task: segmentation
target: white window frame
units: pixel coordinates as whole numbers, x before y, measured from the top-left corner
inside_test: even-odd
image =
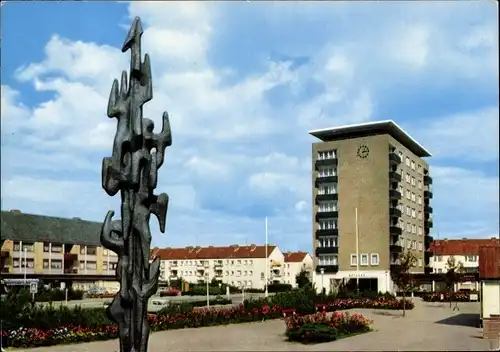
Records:
[[[351,254],[350,257],[350,265],[353,266],[357,266],[358,260],[357,255],[355,254]]]
[[[411,161],[411,166],[412,170],[415,170],[416,165],[414,161]]]
[[[372,266],[376,266],[380,265],[379,254],[377,253],[371,253],[370,256],[370,265]],[[374,260],[375,259],[377,260]]]
[[[369,266],[369,254],[367,253],[362,253],[360,256],[360,266]],[[364,263],[363,264],[364,260],[362,259],[366,259],[366,262]]]
[[[406,165],[409,166],[410,166],[410,161],[409,157],[406,157]]]

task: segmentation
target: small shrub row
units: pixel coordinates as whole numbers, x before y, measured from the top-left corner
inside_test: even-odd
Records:
[[[294,341],[306,344],[311,343],[316,343],[333,341],[345,337],[370,331],[370,326],[373,322],[365,318],[363,315],[357,314],[352,315],[347,312],[336,312],[328,316],[326,313],[319,313],[303,316],[294,315],[286,318],[286,335],[289,341]]]
[[[450,295],[447,291],[442,293],[430,293],[422,296],[422,299],[427,302],[449,302],[450,300]],[[470,300],[470,294],[473,293],[477,293],[476,291],[472,291],[470,292],[455,292],[451,294],[451,301],[454,302],[469,302]],[[478,296],[478,301],[479,299],[479,294]]]

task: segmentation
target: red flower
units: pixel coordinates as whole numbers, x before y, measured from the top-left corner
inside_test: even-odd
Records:
[[[263,306],[262,307],[262,313],[264,314],[268,314],[270,309],[269,306],[265,305]]]

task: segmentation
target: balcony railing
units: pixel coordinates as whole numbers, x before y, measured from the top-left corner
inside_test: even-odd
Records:
[[[431,190],[425,190],[424,193],[424,198],[428,198],[429,199],[433,198],[433,194]]]
[[[316,268],[316,273],[320,274],[322,268],[324,273],[337,273],[339,270],[339,266],[337,265],[317,265]]]
[[[394,226],[390,226],[389,231],[391,235],[401,235],[402,233],[402,229],[400,227]]]
[[[322,201],[337,200],[338,198],[338,193],[334,192],[335,193],[317,194],[316,198],[316,202]]]
[[[390,247],[390,252],[393,253],[401,253],[403,251],[403,247],[398,244],[391,244]]]
[[[329,236],[338,236],[338,228],[332,228],[330,229],[317,229],[316,232],[316,237]]]
[[[400,164],[402,161],[400,157],[395,153],[394,152],[390,152],[389,155],[389,160],[391,164]]]
[[[338,218],[338,211],[317,211],[316,214],[316,220],[328,218]]]
[[[392,217],[396,217],[398,218],[402,216],[402,212],[398,209],[393,207],[391,207],[389,211],[390,216]]]
[[[317,247],[315,251],[316,255],[317,256],[319,256],[321,254],[338,254],[339,248],[337,247]]]
[[[337,183],[338,181],[338,176],[318,176],[315,180],[315,184],[317,188],[319,184],[328,183]]]
[[[389,174],[389,178],[390,182],[396,182],[398,183],[402,181],[402,177],[399,173],[392,171],[390,171]]]
[[[428,185],[432,184],[433,181],[431,176],[427,175],[424,175],[424,185]]]
[[[315,162],[315,167],[318,168],[321,166],[335,166],[338,164],[338,160],[335,158],[332,158],[328,159],[317,159]]]
[[[78,269],[76,268],[65,268],[64,270],[64,274],[78,274]]]
[[[432,207],[428,205],[424,205],[424,212],[428,214],[429,214],[433,213],[433,209]]]
[[[396,199],[398,200],[402,198],[401,193],[397,190],[390,190],[389,193],[390,198],[392,199]]]

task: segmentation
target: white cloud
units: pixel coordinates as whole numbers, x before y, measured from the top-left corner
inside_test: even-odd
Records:
[[[152,54],[154,99],[143,108],[145,116],[154,120],[159,130],[162,111],[169,110],[173,134],[173,146],[167,150],[166,163],[160,171],[159,191],[168,191],[171,200],[168,218],[168,236],[159,243],[180,245],[197,241],[204,245],[251,240],[263,232],[263,221],[236,210],[262,208],[274,214],[270,219],[270,239],[294,238],[294,244],[285,243],[286,249],[298,246],[308,250],[310,245],[311,170],[309,129],[371,120],[376,116],[379,99],[392,94],[391,103],[398,104],[397,88],[401,80],[439,82],[461,85],[462,74],[482,86],[485,76],[494,77],[499,71],[489,61],[496,53],[498,46],[489,32],[492,23],[487,22],[471,31],[460,31],[449,25],[448,8],[436,6],[413,12],[409,20],[400,7],[375,20],[371,9],[340,5],[323,10],[325,6],[269,4],[252,13],[272,27],[291,23],[286,31],[313,23],[323,38],[320,46],[313,45],[315,34],[306,40],[298,38],[291,49],[277,40],[275,50],[291,55],[292,59],[264,62],[249,52],[248,59],[261,69],[245,75],[236,69],[238,63],[217,66],[212,55],[226,12],[234,6],[194,2],[131,2],[128,13],[141,16],[144,23],[143,51]],[[105,115],[111,81],[128,68],[129,55],[120,53],[121,41],[115,47],[66,39],[61,33],[51,37],[45,48],[44,59],[18,69],[16,75],[20,83],[33,85],[36,91],[54,95],[38,104],[27,104],[29,100],[11,87],[2,85],[2,145],[2,186],[5,192],[3,206],[38,212],[102,219],[107,209],[117,209],[117,199],[110,200],[100,188],[100,159],[110,153],[116,122]],[[421,128],[415,124],[409,130],[438,157],[498,161],[498,134],[498,108],[485,108],[451,116],[437,116],[434,122]],[[472,170],[433,167],[436,173],[436,215],[442,219],[443,231],[458,231],[468,227],[472,233],[490,233],[495,222],[480,209],[498,207],[491,197],[496,179]],[[268,92],[284,86],[292,91],[291,98],[278,107],[268,100]],[[475,221],[451,222],[445,216],[451,208],[476,214]],[[362,26],[345,26],[341,19],[364,18]],[[294,56],[306,56],[310,61],[299,67],[294,66]],[[322,88],[316,93],[310,92],[311,81]],[[460,182],[471,188],[459,196]],[[340,23],[345,33],[328,26]],[[87,196],[79,196],[82,189],[92,189]],[[242,28],[230,28],[235,37]],[[477,198],[472,197],[489,190],[490,194]],[[476,177],[482,180],[478,185],[471,181]]]
[[[429,149],[435,158],[458,158],[469,161],[498,161],[499,153],[499,112],[498,107],[491,106],[474,111],[467,111],[460,113],[437,118],[423,126],[419,126],[413,123],[409,130],[415,131],[415,135],[418,140]]]

